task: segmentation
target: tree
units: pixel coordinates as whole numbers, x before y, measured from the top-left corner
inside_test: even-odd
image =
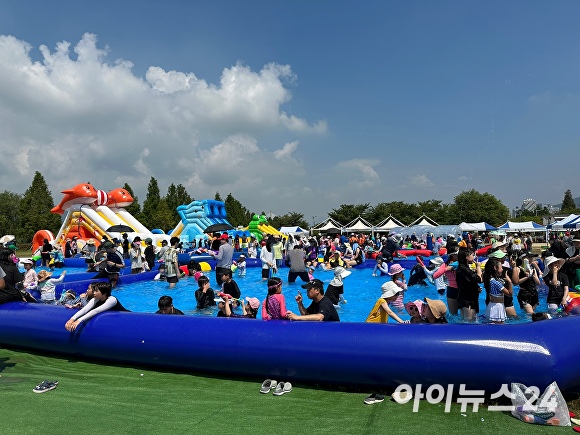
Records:
[[[154,215],[157,208],[161,199],[160,192],[157,180],[153,177],[151,177],[148,187],[146,198],[144,202],[140,218],[144,226],[150,229],[154,228]]]
[[[50,212],[53,207],[53,199],[44,178],[40,172],[36,171],[31,185],[24,194],[20,202],[19,212],[20,218],[20,228],[17,234],[18,238],[26,242],[31,241],[36,231],[44,229],[49,230],[56,234],[61,224],[61,219],[59,215]]]
[[[484,221],[494,225],[500,225],[508,220],[509,216],[509,209],[494,196],[488,193],[480,193],[473,189],[461,193],[454,198],[454,203],[450,207],[450,212],[452,216],[452,223],[469,222],[480,222]]]
[[[125,183],[123,187],[132,197],[133,199],[133,203],[125,208],[127,212],[128,212],[136,218],[138,218],[141,212],[141,208],[139,203],[138,201],[138,197],[134,194],[133,190],[128,183]]]
[[[224,202],[226,210],[227,219],[234,227],[241,226],[247,226],[252,218],[252,213],[246,208],[241,204],[241,202],[234,198],[230,192],[226,198]]]
[[[569,189],[565,191],[564,198],[562,202],[561,209],[562,212],[571,212],[575,210],[576,209],[576,205],[572,195],[572,193],[570,189]]]
[[[292,227],[295,226],[299,226],[305,229],[309,227],[308,222],[304,219],[304,215],[296,212],[289,212],[286,214],[281,216],[277,216],[272,219],[270,223],[274,228],[278,229],[284,226]]]
[[[370,203],[360,204],[356,205],[350,204],[342,204],[338,209],[334,209],[327,215],[331,218],[345,225],[357,218],[358,216],[364,217],[365,213],[369,210]]]
[[[453,222],[449,222],[448,219],[449,205],[443,203],[439,200],[429,200],[424,202],[418,202],[417,205],[420,215],[424,214],[428,216],[441,225],[448,224],[453,224]]]
[[[167,194],[165,198],[167,205],[172,214],[173,218],[177,224],[180,218],[176,210],[178,206],[190,204],[193,200],[187,192],[184,186],[180,183],[177,187],[172,183],[168,188]]]
[[[218,201],[222,201],[223,203],[223,201],[219,193],[220,192],[216,192],[215,197],[214,195],[214,200]]]
[[[21,195],[12,192],[6,191],[0,192],[0,203],[2,206],[0,209],[0,235],[16,235],[20,228],[20,219],[19,210],[21,198]]]
[[[165,233],[176,226],[178,222],[178,217],[177,220],[168,206],[165,197],[159,200],[156,208],[153,213],[151,224],[151,229],[158,228],[162,229]]]
[[[408,224],[415,220],[422,214],[417,205],[405,203],[400,201],[395,201],[388,203],[380,203],[369,209],[366,219],[373,224],[377,224],[390,215],[391,215],[404,224]]]

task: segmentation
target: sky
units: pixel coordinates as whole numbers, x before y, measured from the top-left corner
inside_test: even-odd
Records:
[[[142,203],[151,177],[156,178],[163,196],[171,183],[184,185],[194,199],[233,196],[253,213],[302,213],[307,222],[320,222],[341,205],[400,201],[411,203],[433,199],[452,204],[455,196],[470,189],[492,194],[512,210],[528,197],[549,204],[560,203],[567,188],[576,197],[580,191],[579,149],[580,135],[580,2],[575,0],[405,1],[286,0],[204,1],[23,1],[0,0],[0,190],[22,193],[30,186],[35,171],[42,172],[57,204],[62,190],[89,181],[98,189],[108,191],[129,183]]]

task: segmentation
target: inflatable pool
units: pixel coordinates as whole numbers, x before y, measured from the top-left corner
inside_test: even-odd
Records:
[[[564,392],[580,392],[580,372],[577,368],[578,345],[575,339],[563,339],[562,330],[571,338],[580,333],[580,316],[516,325],[427,325],[423,324],[391,325],[357,323],[266,321],[247,319],[164,315],[124,312],[104,312],[84,324],[74,333],[66,332],[64,325],[71,315],[71,311],[59,306],[14,302],[0,305],[0,344],[72,357],[183,370],[321,384],[347,385],[371,388],[394,388],[400,384],[449,385],[465,384],[466,389],[485,390],[486,394],[498,393],[503,384],[518,382],[543,389],[554,380]]]

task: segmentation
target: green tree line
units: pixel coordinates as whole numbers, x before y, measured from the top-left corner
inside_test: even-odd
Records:
[[[494,225],[500,225],[509,219],[509,209],[490,193],[481,193],[473,189],[459,193],[449,205],[439,200],[431,200],[414,203],[407,203],[399,201],[379,203],[373,206],[369,203],[359,204],[343,204],[329,212],[328,216],[343,224],[348,223],[360,216],[372,224],[377,224],[391,214],[405,224],[409,224],[424,214],[435,220],[439,224],[457,224],[463,221],[470,222],[484,221]],[[23,243],[30,242],[35,232],[42,229],[51,230],[55,236],[61,225],[61,216],[50,212],[54,205],[51,192],[42,174],[37,171],[28,189],[22,194],[6,191],[0,192],[0,235],[13,234]],[[125,208],[146,227],[151,229],[159,228],[166,232],[174,228],[180,219],[176,209],[179,205],[189,204],[193,199],[182,184],[168,186],[166,195],[162,196],[156,179],[151,177],[147,189],[146,197],[141,206],[129,183],[122,186],[134,197],[134,203]],[[248,225],[254,214],[229,192],[224,201],[217,191],[214,199],[224,202],[229,222],[235,227]],[[307,229],[311,226],[300,212],[289,211],[288,213],[270,218],[268,223],[276,228],[284,226],[300,226]],[[570,190],[566,190],[562,204],[562,212],[578,212]],[[535,211],[528,215],[521,215],[518,220],[531,220],[541,218]]]

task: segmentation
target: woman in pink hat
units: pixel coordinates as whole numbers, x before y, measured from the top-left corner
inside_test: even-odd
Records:
[[[391,301],[391,306],[401,310],[405,309],[403,301],[404,297],[404,292],[407,288],[406,280],[404,274],[404,268],[398,264],[394,264],[390,266],[388,274],[391,278],[394,283],[401,289],[396,299],[392,303]]]

